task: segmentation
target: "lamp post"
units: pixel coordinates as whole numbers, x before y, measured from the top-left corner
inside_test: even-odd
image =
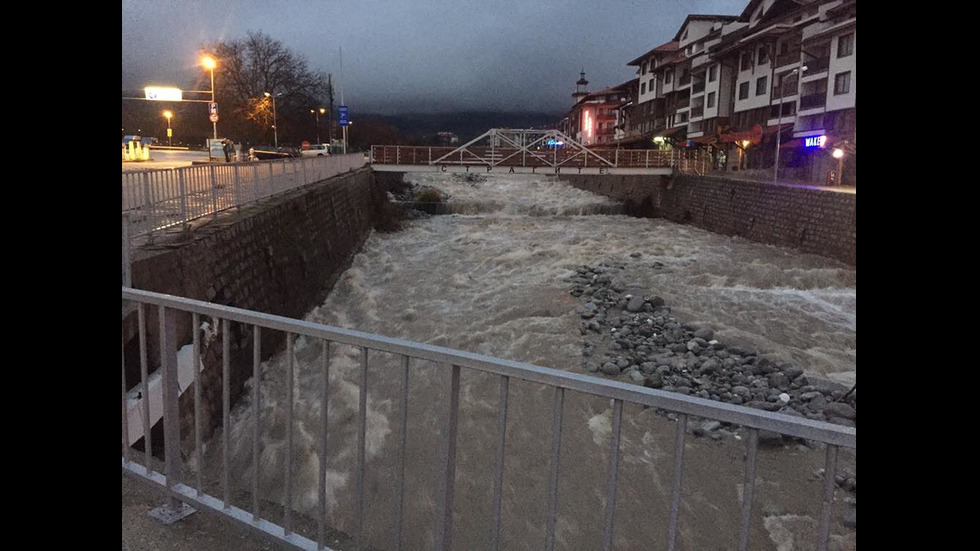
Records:
[[[276,102],[276,98],[282,95],[282,92],[274,95],[268,92],[264,92],[265,97],[270,97],[272,98],[274,113],[274,122],[273,126],[274,130],[274,144],[276,148],[278,148],[277,129],[277,119]]]
[[[167,132],[168,140],[168,146],[172,146],[172,134],[171,121],[173,114],[171,110],[166,110],[161,114],[166,118],[168,126]]]
[[[318,111],[313,109],[310,110],[311,113],[315,115],[316,124],[317,142],[318,146],[321,142],[320,140],[319,129],[319,115],[324,114],[326,110],[324,107],[320,107]]]
[[[843,164],[845,153],[843,149],[839,148],[835,148],[832,153],[832,156],[836,159],[838,159],[838,168],[836,182],[837,185],[840,186],[842,182],[842,176]]]
[[[782,93],[780,93],[779,113],[776,135],[777,133],[775,154],[774,173],[774,183],[778,185],[779,152],[781,141],[781,133],[782,113],[783,97]],[[779,76],[779,84],[780,92],[783,86],[783,78],[799,72],[800,68],[796,68],[791,71]]]
[[[214,79],[214,70],[216,66],[216,60],[210,56],[206,56],[202,58],[201,62],[204,67],[209,70],[211,81],[211,101],[216,104],[215,86]],[[213,138],[217,140],[216,120],[213,124]]]

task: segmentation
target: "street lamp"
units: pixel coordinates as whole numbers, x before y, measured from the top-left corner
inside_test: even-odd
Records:
[[[169,110],[165,110],[162,114],[167,120],[168,126],[167,132],[168,140],[168,146],[172,146],[172,137],[171,120],[173,116],[173,112]]]
[[[277,129],[277,121],[276,102],[276,98],[282,95],[282,92],[274,95],[268,92],[264,92],[265,97],[271,97],[272,99],[274,111],[274,125],[273,123],[274,133],[275,147],[278,148]]]
[[[778,174],[779,152],[781,141],[781,130],[782,114],[783,96],[781,92],[780,97],[780,103],[778,104],[779,114],[776,135],[777,133],[775,154],[774,173],[774,183],[778,185]],[[779,84],[780,92],[783,85],[783,78],[787,77],[793,74],[801,72],[799,68],[796,68],[779,76]]]
[[[319,115],[323,114],[327,111],[324,107],[320,107],[318,111],[311,109],[310,112],[315,115],[316,124],[317,140],[317,144],[321,143],[320,139],[319,130]]]
[[[839,148],[835,148],[832,152],[833,158],[838,159],[838,164],[837,179],[836,183],[839,187],[842,182],[842,176],[843,164],[845,153],[843,149]]]
[[[214,70],[216,66],[216,60],[210,56],[204,56],[201,60],[202,66],[210,71],[211,85],[211,102],[216,104],[215,93],[214,74]],[[216,120],[213,124],[213,138],[217,140]]]

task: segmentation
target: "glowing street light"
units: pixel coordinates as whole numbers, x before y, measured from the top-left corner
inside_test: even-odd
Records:
[[[168,141],[168,146],[172,146],[172,135],[171,120],[173,116],[173,112],[169,110],[165,110],[162,114],[167,120],[168,127],[167,131]]]
[[[214,73],[217,63],[213,57],[209,56],[204,56],[201,60],[202,66],[210,71],[211,85],[211,102],[216,104],[215,93]],[[216,141],[217,137],[216,122],[213,122],[213,137]]]
[[[324,107],[321,107],[317,110],[311,109],[310,112],[315,115],[316,124],[317,140],[317,144],[321,143],[320,139],[319,130],[319,115],[325,114],[326,110]]]
[[[840,148],[834,148],[832,152],[833,158],[838,159],[838,164],[837,179],[836,184],[841,186],[842,180],[843,162],[845,154],[844,150]]]
[[[277,129],[277,121],[276,102],[276,98],[282,95],[282,92],[274,95],[268,92],[264,92],[264,97],[271,97],[272,99],[274,111],[274,124],[273,122],[275,147],[278,148]]]

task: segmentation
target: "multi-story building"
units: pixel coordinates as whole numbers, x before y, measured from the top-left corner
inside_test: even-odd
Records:
[[[677,146],[707,147],[716,155],[716,167],[731,170],[772,167],[777,157],[787,178],[818,179],[837,164],[830,157],[831,146],[845,148],[852,165],[856,145],[856,0],[751,0],[739,16],[689,15],[671,41],[661,44],[627,64],[637,67],[639,87],[627,134]]]
[[[751,0],[737,21],[740,27],[725,35],[709,54],[722,62],[739,67],[733,82],[734,98],[730,128],[718,135],[717,147],[727,153],[727,168],[731,170],[772,167],[778,156],[783,175],[788,178],[816,180],[835,166],[837,162],[830,157],[831,145],[845,145],[852,150],[855,131],[856,57],[855,46],[856,0]]]
[[[573,95],[577,101],[570,111],[568,117],[568,132],[573,139],[586,146],[616,146],[617,127],[620,123],[620,118],[622,114],[622,106],[630,101],[630,84],[634,81],[628,81],[616,86],[589,93],[582,88],[583,82],[587,85],[583,75],[577,84],[578,88]]]

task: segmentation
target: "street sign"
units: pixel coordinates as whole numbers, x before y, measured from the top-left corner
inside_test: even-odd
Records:
[[[157,101],[182,101],[182,92],[180,89],[168,87],[144,87],[145,99]]]
[[[348,106],[338,106],[338,124],[341,126],[349,126],[348,111]]]
[[[217,103],[213,102],[209,102],[209,114],[213,116],[217,116],[218,112],[218,107]]]
[[[172,137],[172,128],[168,128],[167,131],[167,138]]]
[[[210,122],[214,123],[218,122],[219,118],[217,113],[213,113],[209,115],[209,118]]]

